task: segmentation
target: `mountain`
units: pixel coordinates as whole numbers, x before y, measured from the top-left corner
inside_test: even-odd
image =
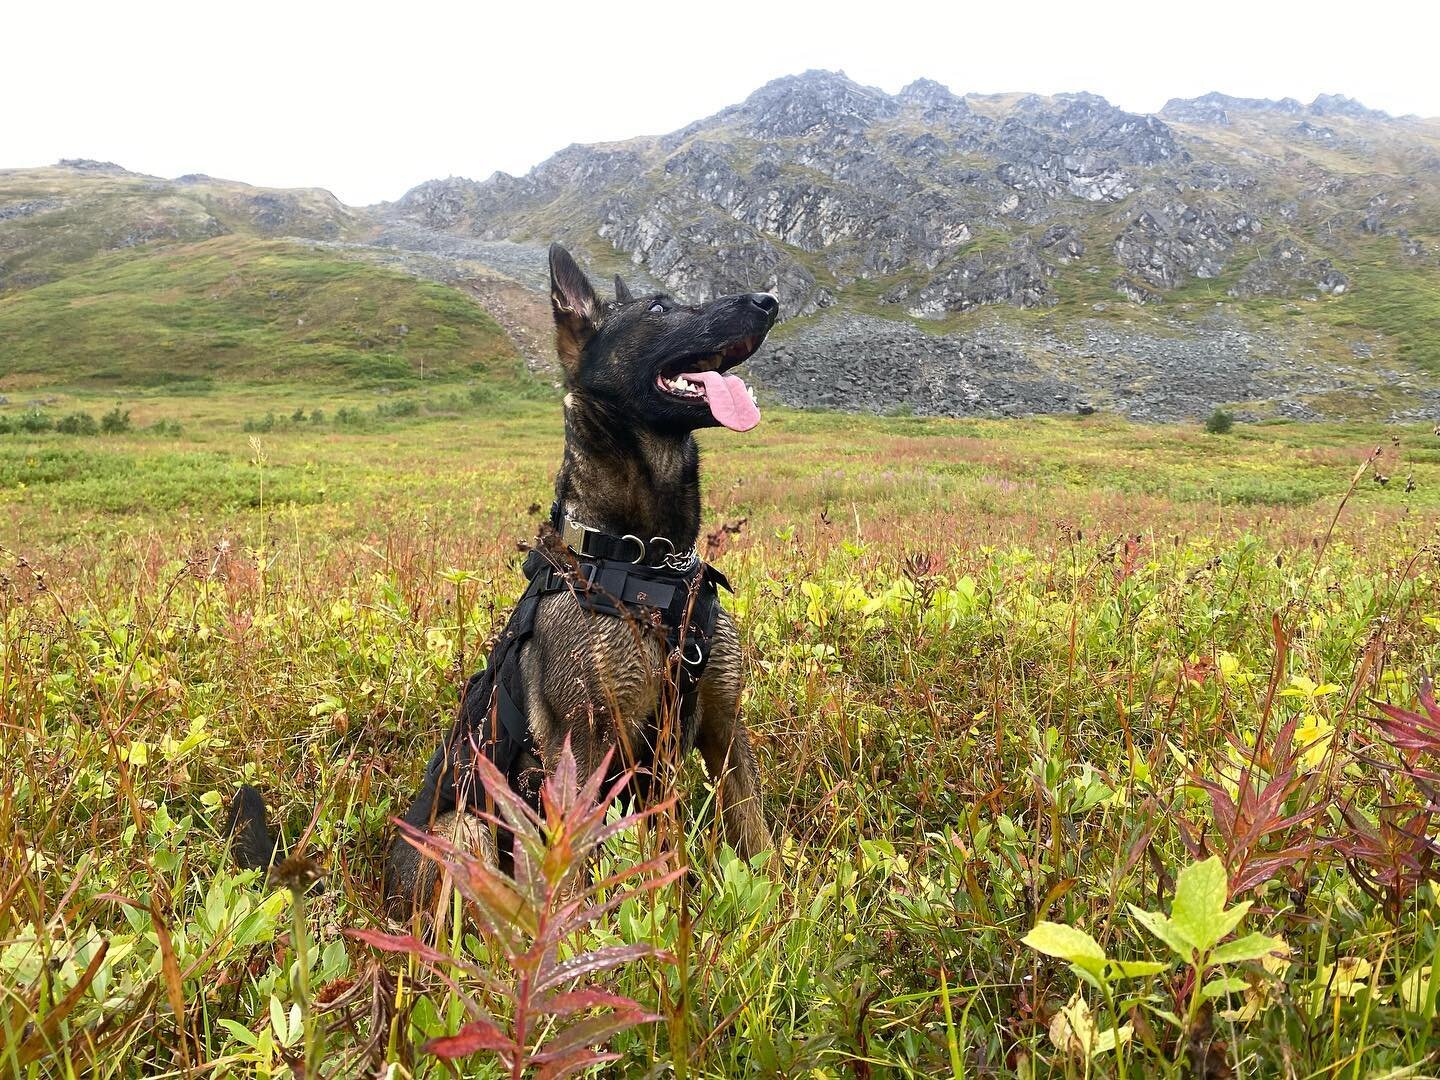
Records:
[[[0,170],[0,293],[54,281],[97,253],[141,248],[149,245],[191,242],[237,233],[262,237],[295,237],[336,240],[363,228],[364,218],[340,203],[331,193],[317,189],[281,190],[259,188],[196,174],[169,180],[131,172],[113,163],[71,158],[49,168]]]
[[[1343,96],[1322,95],[1309,104],[1213,95],[1169,102],[1156,117],[1129,113],[1092,94],[962,96],[923,78],[892,95],[831,72],[815,71],[770,82],[741,103],[667,135],[564,149],[522,177],[431,180],[372,211],[385,226],[379,240],[406,247],[438,233],[478,244],[568,242],[602,265],[629,264],[676,294],[696,299],[755,286],[776,291],[792,326],[754,365],[771,391],[794,403],[949,412],[1030,412],[1099,404],[1148,419],[1197,414],[1220,402],[1238,402],[1257,414],[1428,414],[1440,406],[1432,377],[1440,368],[1440,122],[1390,117]]]
[[[960,95],[923,78],[892,95],[831,72],[813,71],[772,81],[740,103],[670,134],[564,149],[523,176],[431,179],[389,204],[348,209],[324,192],[272,192],[197,176],[162,181],[91,161],[0,175],[0,325],[26,332],[15,306],[104,262],[225,242],[286,243],[293,259],[352,263],[456,288],[503,327],[533,369],[548,362],[544,245],[561,239],[600,275],[622,270],[636,287],[664,289],[689,300],[758,287],[776,292],[787,320],[749,366],[768,396],[794,405],[954,414],[1110,410],[1144,420],[1201,416],[1222,403],[1249,417],[1440,416],[1440,121],[1389,116],[1340,95],[1274,101],[1215,94],[1169,101],[1157,116],[1129,113],[1092,94]],[[385,341],[382,328],[364,324],[354,340]]]
[[[105,387],[201,385],[216,381],[381,384],[408,383],[420,375],[514,379],[524,374],[515,345],[487,311],[451,288],[354,259],[343,242],[368,235],[370,220],[323,190],[270,190],[197,175],[170,180],[133,173],[111,163],[72,159],[46,169],[0,170],[0,389],[83,384]]]

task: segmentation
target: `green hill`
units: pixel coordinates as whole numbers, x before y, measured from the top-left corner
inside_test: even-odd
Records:
[[[109,163],[74,161],[47,168],[0,170],[0,293],[53,281],[98,254],[110,251],[133,251],[149,245],[192,242],[229,234],[335,240],[354,238],[364,224],[328,191],[317,189],[268,189],[197,175],[171,180],[135,173]]]
[[[358,385],[407,382],[422,377],[489,376],[511,381],[523,378],[524,367],[512,342],[487,313],[456,290],[295,243],[240,236],[223,236],[195,243],[157,245],[96,257],[71,267],[63,278],[0,297],[0,389],[69,384],[150,386],[199,380],[258,382],[309,381]]]

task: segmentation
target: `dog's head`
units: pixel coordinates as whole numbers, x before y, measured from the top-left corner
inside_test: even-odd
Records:
[[[684,305],[661,293],[635,298],[617,275],[615,301],[602,301],[569,253],[558,245],[551,245],[549,262],[557,347],[568,393],[624,413],[635,423],[666,434],[720,424],[743,432],[758,423],[759,415],[748,387],[728,370],[753,355],[774,323],[780,306],[770,293],[753,293],[719,298],[703,305]]]

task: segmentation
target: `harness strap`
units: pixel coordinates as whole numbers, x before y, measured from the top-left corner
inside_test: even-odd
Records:
[[[485,667],[467,681],[454,725],[429,762],[421,790],[403,819],[423,829],[432,817],[479,802],[479,784],[473,773],[474,754],[483,753],[519,792],[520,766],[527,755],[539,759],[529,725],[524,686],[518,661],[520,646],[534,634],[537,611],[543,598],[567,591],[587,610],[612,617],[633,619],[640,627],[649,627],[666,642],[680,706],[679,713],[685,743],[692,737],[699,683],[707,663],[719,610],[718,587],[731,588],[725,575],[697,558],[685,570],[604,559],[579,558],[574,564],[563,564],[536,548],[522,566],[529,585],[491,649]],[[534,800],[538,794],[521,792]]]

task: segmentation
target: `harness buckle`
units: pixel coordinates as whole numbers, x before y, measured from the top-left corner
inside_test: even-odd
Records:
[[[567,515],[562,519],[561,534],[562,540],[576,555],[586,555],[590,553],[586,551],[588,536],[599,531],[574,521]]]

